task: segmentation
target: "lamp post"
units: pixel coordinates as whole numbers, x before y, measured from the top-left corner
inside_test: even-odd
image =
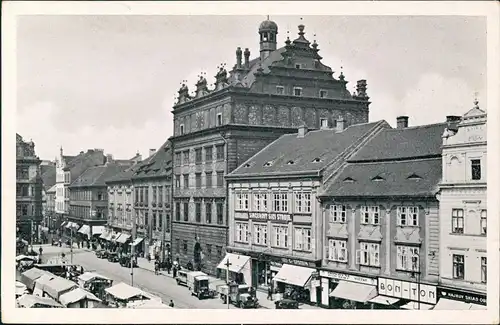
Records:
[[[412,256],[412,270],[411,277],[416,278],[417,286],[417,310],[420,310],[420,264],[419,255],[416,251]]]
[[[130,276],[131,274],[131,286],[133,286],[134,285],[133,278],[134,260],[135,248],[135,246],[131,246],[130,263],[131,271]]]
[[[226,300],[227,300],[227,307],[229,310],[230,301],[229,297],[230,295],[230,291],[229,274],[229,268],[231,264],[228,258],[225,264],[226,268],[226,281],[228,288]]]
[[[70,263],[73,264],[73,225],[71,225],[70,230]]]

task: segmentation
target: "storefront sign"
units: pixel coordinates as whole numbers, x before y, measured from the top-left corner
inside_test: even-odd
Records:
[[[311,287],[313,288],[321,286],[320,280],[314,279],[316,280],[312,280],[311,283]]]
[[[312,268],[316,268],[316,261],[309,261],[301,260],[285,257],[263,254],[256,252],[249,251],[245,253],[245,254],[262,261],[268,261],[272,265],[277,266],[275,267],[280,267],[284,264],[288,264]]]
[[[366,284],[375,286],[376,284],[377,286],[377,280],[373,278],[368,278],[356,275],[329,271],[320,271],[320,276],[330,278],[338,281],[342,280],[352,282]]]
[[[442,288],[438,288],[438,298],[444,298],[448,299],[455,300],[467,303],[472,303],[487,306],[487,297],[483,294],[467,292],[456,290]]]
[[[244,212],[235,212],[234,217],[236,219],[248,219],[248,213]]]
[[[437,300],[436,286],[424,284],[420,284],[415,282],[410,282],[384,278],[378,278],[378,291],[379,295],[384,295],[390,297],[400,298],[425,303],[432,304],[436,304]]]
[[[283,264],[288,264],[306,267],[315,268],[315,262],[300,260],[283,257],[281,260]]]
[[[281,268],[283,264],[279,262],[274,261],[270,261],[270,266],[278,268]]]
[[[290,214],[284,214],[255,212],[251,212],[250,214],[249,212],[249,218],[261,220],[280,221],[288,222],[292,220],[292,218]]]

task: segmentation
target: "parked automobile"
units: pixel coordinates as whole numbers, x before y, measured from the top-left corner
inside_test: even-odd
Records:
[[[177,272],[176,281],[178,285],[187,285],[187,273],[189,273],[185,270],[178,270]]]
[[[208,275],[200,271],[196,271],[194,272],[189,272],[187,275],[187,284],[188,288],[191,292],[191,294],[196,296],[200,299],[209,298],[210,294],[209,293],[209,280]]]
[[[284,299],[276,301],[275,302],[276,309],[299,309],[299,304],[297,301],[290,299]]]
[[[111,253],[108,253],[107,257],[108,261],[115,263],[113,262],[119,262],[119,258],[118,253],[114,252],[109,252]]]
[[[131,261],[133,261],[133,267],[137,267],[137,263],[136,259],[132,259],[130,255],[128,254],[124,255],[122,255],[119,260],[120,265],[126,267],[130,268],[131,266]]]
[[[108,252],[106,250],[102,250],[102,249],[100,250],[96,250],[96,252],[95,253],[97,258],[99,258],[106,259],[108,256]]]
[[[221,299],[223,303],[228,304],[228,298],[230,303],[240,308],[258,308],[258,303],[256,297],[250,293],[250,288],[248,285],[244,284],[231,283],[230,285],[221,285],[217,287]]]

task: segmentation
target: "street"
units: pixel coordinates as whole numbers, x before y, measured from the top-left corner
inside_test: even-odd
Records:
[[[227,305],[223,304],[219,298],[201,300],[191,295],[186,286],[178,286],[173,278],[161,275],[156,275],[150,271],[138,268],[133,268],[133,278],[134,286],[162,298],[163,302],[167,304],[173,299],[176,308],[217,309],[227,309]],[[114,284],[121,282],[131,285],[131,269],[123,267],[118,263],[112,263],[105,259],[100,259],[96,257],[94,252],[86,251],[82,249],[73,249],[73,263],[84,267],[85,271],[94,271],[114,280]],[[59,255],[63,250],[69,260],[69,248],[63,248],[47,246],[43,246],[44,251],[42,258],[44,262]],[[230,305],[231,310],[237,307]],[[33,248],[37,251],[38,245]]]

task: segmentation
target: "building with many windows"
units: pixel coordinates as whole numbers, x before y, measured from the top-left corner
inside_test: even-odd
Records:
[[[344,129],[340,128],[341,123],[337,123],[337,128],[325,128],[309,132],[306,127],[301,127],[297,134],[284,135],[248,160],[227,176],[229,191],[229,228],[228,253],[217,267],[223,271],[230,270],[232,278],[253,286],[275,287],[282,292],[288,290],[296,290],[304,301],[316,303],[322,297],[317,294],[314,275],[321,264],[323,255],[323,212],[317,195],[323,191],[323,183],[335,174],[347,158],[380,132],[390,126],[384,121],[353,125]],[[226,265],[229,260],[230,266]]]
[[[36,156],[35,149],[35,144],[31,141],[26,143],[19,134],[16,134],[16,217],[17,237],[26,240],[31,243],[38,239],[39,227],[42,220],[42,188],[43,184],[40,169],[40,159]]]
[[[228,237],[227,200],[228,191],[223,177],[283,134],[296,133],[299,126],[306,125],[310,130],[322,127],[334,127],[338,120],[345,126],[368,121],[368,99],[365,80],[357,81],[357,94],[351,94],[346,88],[347,82],[342,73],[335,79],[332,69],[322,63],[316,40],[312,43],[305,38],[304,25],[299,25],[299,36],[293,41],[287,38],[283,47],[277,48],[278,25],[274,22],[266,19],[259,27],[260,54],[252,60],[250,50],[236,49],[236,64],[228,73],[223,65],[215,76],[215,88],[209,89],[205,77],[201,76],[197,83],[194,96],[190,96],[188,88],[184,83],[179,91],[178,100],[173,108],[174,122],[174,135],[171,139],[174,147],[174,215],[172,226],[173,252],[184,266],[191,261],[195,268],[211,274],[217,274],[217,267],[224,256]]]
[[[323,306],[331,308],[388,308],[429,309],[437,302],[436,290],[439,272],[440,249],[439,244],[439,203],[436,196],[439,190],[438,185],[441,178],[441,136],[447,124],[443,123],[412,127],[408,127],[408,117],[397,117],[397,128],[384,130],[364,145],[335,176],[326,182],[324,192],[320,194],[324,213],[324,240],[323,263],[320,271],[321,283],[317,289]]]
[[[486,308],[487,272],[487,156],[487,113],[480,109],[476,100],[474,107],[460,119],[458,125],[447,129],[444,133],[442,139],[443,150],[442,157],[443,178],[440,187],[440,271],[438,292],[439,302],[435,309],[460,309],[464,310]]]

